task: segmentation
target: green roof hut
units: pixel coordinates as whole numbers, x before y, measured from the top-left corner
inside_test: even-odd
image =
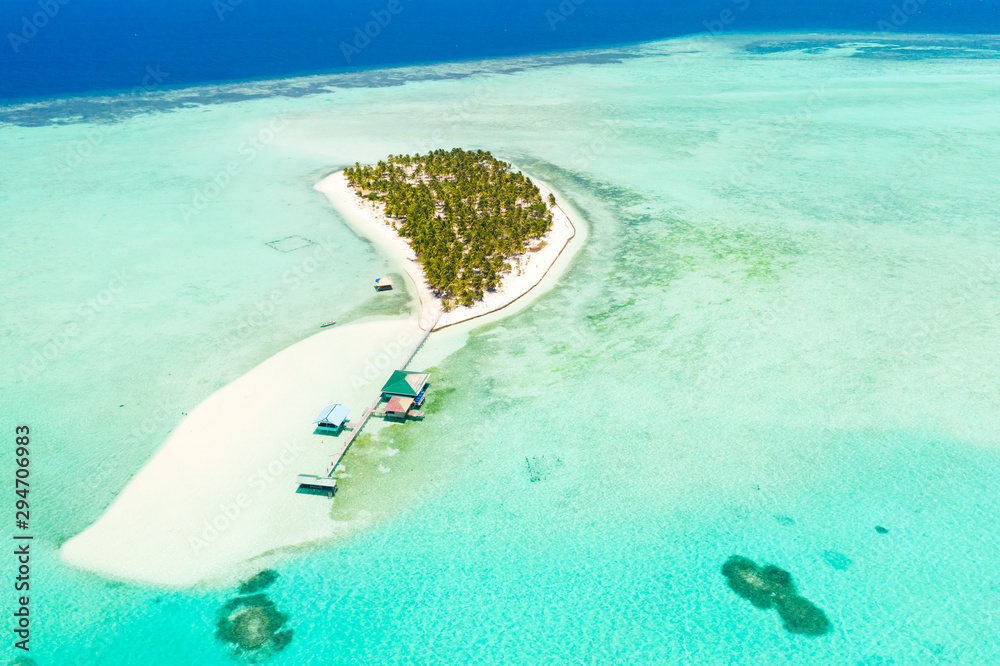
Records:
[[[415,404],[420,405],[424,396],[430,375],[429,373],[424,373],[396,370],[382,388],[382,395],[384,400],[389,400],[395,396],[413,399]]]

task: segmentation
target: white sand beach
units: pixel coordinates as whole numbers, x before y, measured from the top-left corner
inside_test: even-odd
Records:
[[[408,241],[398,235],[384,214],[384,205],[361,198],[349,184],[344,172],[340,171],[331,175],[316,185],[316,189],[324,193],[335,207],[359,233],[371,239],[403,267],[418,293],[421,303],[420,327],[425,329],[442,308],[441,301],[434,296],[421,268]],[[504,308],[521,298],[539,284],[576,234],[576,228],[560,205],[553,210],[553,227],[531,250],[518,258],[516,267],[503,280],[500,289],[485,294],[483,299],[468,307],[460,306],[442,314],[435,330],[480,317]],[[551,190],[537,181],[533,181],[538,186],[543,200],[547,200]]]
[[[421,303],[419,317],[372,318],[324,330],[278,353],[203,401],[188,415],[95,523],[65,544],[60,552],[65,563],[118,579],[172,587],[227,583],[255,573],[286,550],[348,534],[369,521],[363,510],[346,522],[332,520],[330,499],[295,492],[297,474],[324,474],[342,438],[314,434],[313,420],[324,405],[340,402],[351,408],[353,419],[359,419],[393,369],[399,366],[442,307],[431,292],[409,246],[350,189],[341,171],[315,186],[326,195],[351,226],[374,243],[412,279]],[[472,307],[445,313],[437,328],[477,318],[518,301],[518,309],[528,302],[521,298],[546,278],[538,294],[557,279],[552,266],[566,267],[569,253],[559,256],[577,231],[561,208],[556,210],[554,227],[539,250],[524,256],[521,271],[505,280],[503,288]],[[453,331],[458,338],[467,332],[468,324]]]

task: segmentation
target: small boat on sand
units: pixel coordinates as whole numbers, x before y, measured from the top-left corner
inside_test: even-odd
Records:
[[[323,328],[331,326],[335,324],[336,322],[336,320],[332,321],[330,321],[326,323],[322,324],[321,323],[321,328]]]

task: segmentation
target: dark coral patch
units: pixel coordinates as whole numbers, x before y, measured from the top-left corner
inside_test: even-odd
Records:
[[[827,633],[831,628],[829,621],[822,610],[798,594],[790,573],[774,565],[758,566],[753,560],[733,554],[722,566],[722,573],[726,577],[728,586],[741,597],[748,600],[755,606],[764,610],[775,608],[781,617],[787,631],[803,635],[816,636]]]
[[[260,572],[240,584],[239,593],[242,595],[252,594],[260,591],[266,588],[278,579],[278,572],[268,569]]]
[[[746,599],[759,608],[768,609],[774,606],[776,598],[782,595],[795,593],[795,588],[789,573],[773,565],[767,565],[761,568],[754,562],[746,558],[734,555],[728,559],[722,568],[722,574],[726,576],[729,587],[740,596]]]
[[[231,646],[234,656],[242,658],[251,663],[255,663],[266,659],[285,648],[292,639],[292,630],[282,628],[289,617],[277,609],[264,593],[233,598],[220,609],[215,638]]]
[[[792,595],[783,598],[777,605],[777,610],[783,621],[785,629],[791,633],[813,636],[818,636],[828,633],[831,628],[830,622],[823,611],[810,601],[798,595]]]

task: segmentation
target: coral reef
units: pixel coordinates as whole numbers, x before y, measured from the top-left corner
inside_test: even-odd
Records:
[[[241,583],[239,590],[239,594],[244,595],[256,593],[266,588],[278,579],[278,572],[268,569],[261,571],[247,580]]]
[[[798,594],[790,573],[774,565],[758,566],[753,560],[734,554],[722,565],[722,574],[726,577],[728,586],[738,595],[762,610],[776,609],[783,621],[785,629],[791,633],[813,636],[818,636],[830,632],[831,626],[824,612],[814,604]]]
[[[830,631],[831,626],[824,612],[807,599],[797,595],[789,595],[776,604],[778,612],[783,621],[785,629],[791,633],[815,636],[823,635]]]
[[[734,555],[728,559],[722,568],[722,572],[725,577],[730,588],[740,596],[748,600],[754,605],[762,609],[768,609],[773,607],[777,597],[786,594],[795,594],[796,590],[789,574],[777,567],[770,565],[759,567],[750,559]]]
[[[292,639],[292,631],[288,629],[282,630],[289,617],[277,609],[264,593],[233,598],[220,609],[216,633],[216,638],[229,645],[233,650],[234,655],[251,663],[256,663],[272,656],[286,647]]]

